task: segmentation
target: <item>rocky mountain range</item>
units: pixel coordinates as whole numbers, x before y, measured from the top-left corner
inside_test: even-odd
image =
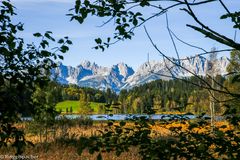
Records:
[[[84,61],[80,63],[77,67],[67,66],[63,65],[62,63],[58,63],[58,67],[52,70],[52,77],[57,77],[57,81],[63,84],[74,84],[85,87],[90,87],[98,89],[105,90],[109,88],[118,93],[121,89],[129,89],[136,86],[153,81],[158,79],[162,79],[167,80],[177,77],[188,77],[194,74],[205,76],[206,74],[215,75],[219,74],[223,75],[227,73],[226,69],[229,62],[228,58],[222,57],[214,61],[210,61],[202,56],[197,56],[192,58],[187,58],[180,61],[174,59],[162,61],[153,61],[147,62],[143,64],[135,71],[130,67],[127,64],[121,63],[114,65],[110,68],[97,65],[98,64],[88,61]]]

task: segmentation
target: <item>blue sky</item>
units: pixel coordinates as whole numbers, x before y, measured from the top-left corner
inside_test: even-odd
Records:
[[[138,28],[135,33],[135,37],[131,40],[127,40],[113,45],[104,52],[92,49],[95,44],[94,39],[100,37],[105,38],[112,35],[114,26],[110,23],[103,27],[96,27],[102,24],[104,20],[94,17],[90,17],[85,23],[81,25],[75,22],[70,22],[70,17],[64,16],[68,13],[68,10],[74,6],[74,0],[11,0],[17,9],[16,11],[18,15],[15,17],[14,21],[18,22],[19,21],[23,22],[25,30],[21,35],[28,43],[34,41],[32,34],[38,32],[52,31],[55,37],[61,37],[68,36],[73,42],[69,52],[65,54],[63,63],[67,65],[76,66],[83,60],[88,60],[96,63],[100,65],[109,67],[120,62],[124,62],[135,69],[143,63],[147,61],[147,55],[149,52],[150,60],[160,60],[161,58],[151,44],[148,39],[144,31],[143,27]],[[203,48],[210,51],[213,46],[219,49],[229,48],[206,38],[202,35],[185,26],[188,24],[196,24],[185,12],[175,9],[168,12],[169,22],[172,31],[180,38],[187,42]],[[234,37],[234,31],[232,28],[232,23],[228,20],[219,20],[220,16],[225,13],[223,7],[218,3],[201,6],[201,8],[194,8],[200,20],[204,21],[206,24],[231,38]],[[170,37],[167,31],[165,16],[160,16],[145,24],[155,43],[163,52],[169,56],[176,56]],[[176,41],[177,47],[181,57],[194,55],[203,52]],[[240,4],[240,0],[224,0],[231,11],[239,11]],[[149,15],[156,11],[150,9],[142,11]],[[236,37],[240,37],[238,33]]]

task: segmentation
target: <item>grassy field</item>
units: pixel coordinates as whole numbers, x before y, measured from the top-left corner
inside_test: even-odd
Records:
[[[56,106],[57,111],[60,111],[61,109],[62,113],[66,113],[66,109],[67,107],[69,112],[71,107],[72,107],[72,113],[79,113],[80,106],[78,105],[80,105],[79,101],[73,100],[65,100],[67,101],[59,102]],[[102,105],[103,107],[104,103],[90,102],[90,106],[93,110],[93,114],[95,114],[99,113],[99,106]]]

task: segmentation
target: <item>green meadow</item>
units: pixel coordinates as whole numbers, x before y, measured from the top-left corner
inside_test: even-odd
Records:
[[[69,112],[71,107],[72,107],[72,113],[76,113],[75,114],[79,113],[80,107],[81,107],[79,101],[75,100],[68,100],[61,102],[57,103],[56,108],[57,111],[62,111],[62,113],[66,113],[67,107],[68,109]],[[99,113],[99,110],[100,106],[104,106],[104,103],[93,102],[89,102],[90,104],[89,106],[93,109],[93,113],[91,114],[95,114]]]

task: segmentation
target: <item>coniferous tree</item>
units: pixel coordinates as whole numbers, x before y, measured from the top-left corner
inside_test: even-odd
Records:
[[[82,89],[80,89],[80,93],[79,106],[79,113],[82,114],[89,114],[93,111],[90,105],[89,98],[90,100],[90,96]]]

